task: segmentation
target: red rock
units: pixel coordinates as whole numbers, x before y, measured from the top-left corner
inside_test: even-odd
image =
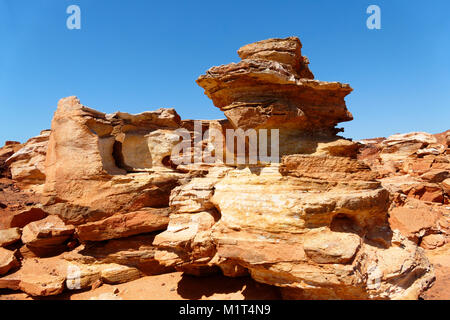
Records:
[[[98,221],[77,226],[77,234],[81,241],[100,241],[118,238],[128,237],[129,236],[161,230],[164,230],[167,226],[169,221],[168,216],[170,210],[167,208],[157,209],[151,208],[147,208],[140,211],[114,215],[103,220]]]
[[[44,166],[50,132],[49,130],[43,130],[39,136],[30,139],[25,143],[23,147],[6,160],[6,162],[11,171],[12,178],[23,186],[31,189],[35,185],[39,185],[45,183],[45,171]]]
[[[100,263],[109,264],[113,263],[136,268],[146,275],[153,275],[173,271],[173,269],[164,267],[155,259],[155,255],[157,248],[153,243],[156,234],[144,234],[130,237],[99,242],[91,242],[80,246],[73,251],[64,254],[64,258],[69,261],[73,261],[85,264],[89,264]]]
[[[437,185],[417,185],[419,186],[415,186],[407,193],[408,197],[419,199],[423,201],[430,202],[443,203],[444,199],[444,197],[442,189]]]
[[[450,300],[450,292],[449,288],[450,284],[450,242],[444,246],[433,250],[427,250],[426,253],[428,258],[433,265],[436,274],[436,278],[435,282],[432,287],[425,291],[421,296],[424,300]]]
[[[171,153],[171,148],[178,143],[173,132],[181,126],[180,118],[173,109],[163,109],[132,115],[125,113],[105,114],[82,105],[77,97],[69,97],[60,100],[53,119],[45,165],[46,180],[43,189],[46,200],[44,204],[46,212],[61,216],[65,222],[76,225],[97,221],[113,215],[137,211],[146,207],[163,207],[168,206],[170,192],[185,175],[165,166],[161,161]]]
[[[23,229],[22,238],[22,242],[27,245],[28,248],[39,255],[45,255],[46,251],[52,252],[52,249],[58,248],[60,246],[73,235],[75,230],[74,226],[69,225],[65,225],[63,221],[57,216],[49,216],[42,220],[30,223]]]
[[[18,212],[6,213],[4,216],[0,217],[0,229],[15,228],[23,228],[28,224],[32,222],[41,220],[48,216],[46,212],[39,208],[34,207],[32,208],[26,209]]]
[[[43,259],[25,259],[22,263],[22,267],[17,271],[1,279],[0,288],[8,288],[14,290],[20,290],[32,296],[46,296],[57,295],[63,292],[65,285],[65,274],[67,271],[67,267],[60,258],[45,258]]]
[[[403,207],[396,207],[390,210],[390,215],[389,222],[392,228],[400,231],[405,236],[417,243],[425,236],[432,234],[446,233],[445,219],[445,215],[442,208],[431,205],[415,200],[409,200]],[[432,237],[427,240],[430,241]]]
[[[450,176],[450,171],[446,170],[433,169],[421,175],[420,178],[428,182],[433,183],[438,183],[442,182]]]
[[[0,148],[0,177],[10,177],[10,172],[9,167],[6,163],[6,161],[9,157],[22,148],[22,144],[19,143],[21,142],[9,141],[5,141],[5,146]]]
[[[283,39],[269,39],[246,45],[239,49],[238,53],[241,59],[258,59],[274,61],[291,66],[296,74],[298,74],[300,78],[314,79],[314,76],[308,67],[309,60],[301,55],[301,51],[302,45],[299,39],[295,37],[290,37]]]
[[[450,195],[450,179],[447,179],[442,182],[442,186],[444,191],[447,195]]]
[[[422,238],[421,247],[425,249],[435,249],[444,245],[445,245],[446,241],[446,236],[443,234],[432,234],[426,236]]]
[[[0,230],[0,247],[3,247],[8,246],[20,240],[21,238],[21,230],[18,228],[12,228],[8,229]]]
[[[197,276],[222,270],[223,274],[233,277],[249,274],[255,281],[281,287],[285,297],[317,299],[416,299],[433,281],[434,273],[423,251],[405,236],[426,248],[437,248],[449,240],[450,220],[446,210],[445,177],[449,170],[448,133],[445,137],[416,132],[362,142],[366,153],[356,160],[361,144],[337,136],[337,123],[352,120],[344,99],[353,89],[347,84],[314,80],[297,38],[263,40],[243,47],[238,52],[243,61],[210,69],[196,81],[228,120],[201,121],[203,135],[209,125],[223,133],[231,128],[263,130],[275,128],[280,130],[280,159],[250,165],[196,164],[177,165],[171,154],[179,139],[176,130],[183,128],[194,137],[193,120],[182,121],[173,109],[162,109],[134,115],[119,112],[108,115],[83,106],[76,97],[61,98],[53,120],[47,147],[30,143],[7,163],[16,179],[44,182],[33,187],[50,217],[25,225],[23,239],[28,245],[21,248],[24,267],[0,280],[0,286],[19,289],[35,296],[59,294],[80,279],[81,288],[86,289],[105,283],[122,283],[149,274],[177,269]],[[96,289],[93,298],[120,299],[144,294],[142,287],[153,289],[145,280],[105,292],[110,287],[106,284]],[[14,184],[8,182],[7,192],[0,193],[5,218],[23,210],[29,198]],[[36,249],[47,250],[56,248],[73,250],[55,259],[30,258]],[[217,146],[202,140],[196,145],[218,152]],[[75,224],[81,245],[72,237],[73,227],[65,224]],[[62,218],[49,228],[44,224],[55,216]],[[68,264],[79,269],[81,274],[68,274]],[[235,159],[235,151],[223,147],[224,153]],[[391,227],[387,222],[391,206]]]
[[[15,256],[15,252],[0,247],[0,276],[5,274],[9,272],[11,270],[19,266],[20,265],[16,257]]]

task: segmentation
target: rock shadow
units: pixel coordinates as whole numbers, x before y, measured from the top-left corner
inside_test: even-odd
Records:
[[[243,295],[245,300],[270,300],[281,299],[281,295],[278,288],[269,285],[261,284],[255,281],[250,277],[229,278],[222,275],[215,275],[203,277],[197,277],[184,274],[178,284],[177,293],[183,298],[191,300],[197,300],[203,297],[210,297],[216,294],[226,294],[239,293]]]

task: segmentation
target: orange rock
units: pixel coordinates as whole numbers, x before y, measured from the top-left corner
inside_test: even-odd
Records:
[[[197,79],[197,84],[205,89],[205,94],[212,99],[214,105],[222,110],[232,126],[243,130],[252,129],[279,129],[280,142],[280,155],[300,153],[316,148],[318,142],[329,143],[337,140],[335,135],[339,130],[334,128],[337,123],[352,120],[352,116],[346,107],[344,98],[353,90],[349,85],[336,82],[326,82],[314,80],[312,74],[307,67],[307,61],[301,55],[301,44],[298,38],[290,38],[282,39],[269,39],[244,46],[238,52],[243,60],[238,63],[234,63],[211,68],[203,75]]]
[[[43,130],[39,136],[30,139],[25,143],[23,147],[6,160],[6,164],[10,167],[12,178],[26,187],[31,187],[34,185],[42,185],[45,181],[45,170],[44,166],[50,132],[49,130]]]
[[[238,53],[241,59],[258,59],[274,61],[291,66],[299,77],[304,78],[313,79],[314,76],[308,67],[309,60],[301,55],[301,51],[302,45],[300,41],[296,36],[283,39],[269,39],[246,45],[239,49]]]
[[[36,207],[32,207],[27,209],[16,212],[7,213],[3,215],[0,219],[0,229],[15,228],[22,228],[29,224],[29,223],[41,220],[47,217],[47,213],[41,209]]]
[[[15,268],[19,266],[20,265],[16,257],[15,256],[15,252],[0,247],[0,276],[5,274],[9,272],[10,270]]]
[[[27,245],[28,248],[34,252],[38,252],[38,255],[46,255],[47,251],[52,252],[52,249],[58,248],[62,244],[71,237],[75,230],[74,226],[69,225],[65,225],[63,221],[57,216],[49,216],[42,220],[30,223],[23,229],[22,236],[22,242]]]
[[[419,199],[423,201],[441,203],[445,202],[444,201],[444,197],[442,189],[437,185],[418,185],[416,186],[415,186],[407,192],[407,195],[412,198]]]
[[[9,167],[6,163],[6,160],[16,152],[21,149],[23,145],[19,142],[13,141],[6,141],[4,146],[0,148],[0,177],[10,177],[10,172]]]
[[[83,106],[75,96],[59,100],[58,107],[53,119],[45,165],[46,182],[43,188],[45,209],[51,214],[59,215],[68,223],[76,225],[103,219],[114,214],[135,211],[145,207],[163,207],[168,205],[170,191],[184,175],[164,165],[161,160],[172,152],[170,148],[178,141],[173,141],[170,133],[181,126],[179,117],[173,109],[165,109],[134,115],[119,113],[108,115]],[[165,129],[155,136],[157,129]],[[150,163],[148,159],[155,159]],[[150,143],[152,139],[158,140]]]
[[[397,207],[391,210],[389,221],[392,228],[400,231],[404,235],[414,242],[418,243],[421,238],[426,235],[432,233],[438,233],[440,229],[438,222],[442,215],[440,211],[432,207],[417,201],[410,201],[403,207]]]
[[[432,287],[423,293],[421,297],[426,300],[450,300],[450,293],[449,289],[450,283],[450,243],[447,243],[446,245],[433,250],[427,250],[426,253],[435,270],[436,276],[436,280]]]
[[[155,255],[157,248],[153,243],[155,236],[154,232],[151,234],[139,235],[130,237],[99,242],[91,242],[80,246],[74,250],[64,254],[64,259],[82,264],[91,264],[100,263],[109,264],[113,263],[133,267],[141,271],[143,274],[150,275],[173,271],[173,268],[168,268],[162,265],[156,260]]]
[[[442,182],[442,186],[445,193],[450,196],[450,179],[447,179]]]
[[[102,241],[117,238],[121,238],[143,233],[147,233],[160,230],[164,230],[167,226],[169,221],[168,217],[169,209],[165,208],[160,209],[148,208],[139,211],[114,215],[103,220],[89,223],[77,226],[77,234],[81,241]]]
[[[442,234],[432,234],[426,236],[422,238],[421,247],[425,249],[434,249],[442,246],[445,245],[446,241],[446,236]]]
[[[12,244],[20,240],[21,238],[21,230],[18,228],[12,228],[8,229],[0,230],[0,247],[4,247]]]
[[[438,248],[449,240],[450,226],[447,211],[446,179],[450,166],[448,147],[449,135],[433,135],[417,132],[357,142],[337,136],[337,123],[353,120],[344,99],[353,89],[347,84],[314,80],[298,38],[270,39],[243,46],[238,52],[243,61],[209,69],[197,82],[216,106],[224,112],[227,120],[201,120],[202,136],[210,126],[225,135],[227,129],[279,129],[280,158],[268,163],[261,160],[255,164],[178,164],[171,154],[179,139],[176,129],[185,129],[191,137],[195,136],[193,120],[181,120],[173,109],[161,109],[135,115],[119,112],[108,115],[83,106],[76,97],[61,98],[54,116],[46,151],[37,138],[31,141],[4,166],[3,173],[12,170],[16,178],[35,183],[31,190],[40,196],[42,208],[51,215],[42,221],[24,223],[21,269],[0,279],[0,286],[23,291],[35,296],[56,295],[78,283],[81,289],[100,287],[82,297],[101,299],[120,299],[153,294],[143,290],[154,282],[167,277],[134,280],[144,275],[177,270],[199,276],[219,272],[231,277],[249,275],[257,282],[280,287],[284,297],[300,299],[417,299],[434,281],[433,268],[418,243],[427,248]],[[11,183],[0,199],[6,218],[32,205],[23,205],[32,196],[26,196]],[[73,251],[51,258],[31,258],[30,248],[53,249],[60,246]],[[220,150],[236,159],[235,151],[200,140],[185,157],[190,159],[193,151],[203,148],[215,153]],[[79,247],[76,239],[71,239],[74,227],[70,224],[76,225],[76,235],[83,242]],[[120,285],[111,289],[108,283],[121,283],[133,280],[130,286]],[[34,167],[45,176],[45,183],[36,178]],[[51,219],[58,219],[52,226],[45,226]],[[195,297],[184,292],[182,298]],[[40,165],[45,152],[45,166]],[[14,209],[14,201],[20,204]],[[178,288],[182,294],[182,282]]]

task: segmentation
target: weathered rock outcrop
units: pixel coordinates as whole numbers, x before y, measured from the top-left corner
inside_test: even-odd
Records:
[[[27,224],[23,229],[22,236],[22,241],[28,248],[39,256],[45,256],[54,252],[56,252],[60,249],[64,251],[65,247],[63,245],[73,234],[75,230],[74,226],[65,224],[58,216],[52,215],[54,216],[49,216],[41,220]]]
[[[5,247],[15,243],[21,239],[21,232],[20,228],[9,228],[11,229],[6,229],[0,230],[0,247]]]
[[[12,179],[20,183],[25,187],[30,186],[43,184],[45,181],[45,160],[47,152],[48,141],[50,134],[50,130],[43,130],[39,136],[29,139],[23,146],[23,147],[6,160],[6,164],[8,164],[11,171]]]
[[[450,293],[442,288],[448,288],[450,281],[447,275],[449,265],[447,257],[449,251],[445,249],[450,241],[450,191],[448,187],[448,178],[450,174],[450,130],[442,133],[434,135],[422,132],[416,132],[404,134],[397,134],[389,137],[360,141],[365,145],[358,157],[371,167],[373,171],[377,171],[382,185],[391,192],[393,201],[389,211],[389,221],[392,228],[397,230],[403,235],[423,248],[427,250],[427,254],[436,269],[436,288],[423,295],[427,298],[442,299],[450,299]]]
[[[215,264],[231,277],[249,272],[256,281],[282,287],[286,297],[305,298],[388,299],[415,298],[433,282],[433,273],[423,251],[404,237],[391,231],[388,221],[389,193],[376,179],[377,175],[367,166],[355,159],[359,148],[359,144],[337,137],[335,126],[338,122],[351,120],[352,116],[346,109],[344,98],[352,89],[347,85],[312,80],[299,70],[306,68],[297,62],[305,61],[301,56],[299,39],[274,39],[246,46],[239,51],[243,62],[212,68],[196,81],[217,106],[224,112],[234,129],[267,129],[276,128],[280,130],[280,152],[282,159],[271,164],[246,164],[227,171],[216,181],[210,177],[198,178],[174,190],[171,195],[171,204],[174,211],[170,218],[169,229],[156,237],[155,243],[162,251],[155,256],[158,260],[190,273],[203,273],[202,267],[209,271]],[[207,211],[215,208],[220,214],[220,219],[214,218]]]
[[[251,276],[257,282],[279,288],[285,299],[417,299],[434,281],[434,272],[423,250],[438,247],[448,242],[449,158],[449,136],[414,133],[358,143],[338,136],[338,123],[353,120],[344,99],[353,89],[347,84],[314,80],[298,38],[269,39],[244,46],[237,52],[243,61],[210,69],[196,81],[228,119],[221,120],[182,120],[173,109],[161,109],[134,115],[120,112],[105,114],[85,106],[75,97],[60,99],[50,129],[23,145],[11,144],[0,150],[0,163],[6,180],[10,172],[18,184],[9,180],[0,201],[4,203],[0,217],[1,268],[0,288],[23,291],[32,296],[57,295],[68,289],[95,290],[103,284],[116,284],[175,270],[199,276],[220,272],[229,277]],[[258,132],[258,161],[236,162],[238,150],[218,143],[226,138],[229,129]],[[205,155],[198,157],[198,151],[207,151],[213,159],[217,154],[231,155],[232,161],[207,161]],[[279,157],[261,157],[262,149],[279,143]],[[185,137],[192,139],[182,152],[174,153]],[[261,134],[268,132],[268,145],[261,144]],[[249,136],[244,149],[248,153],[252,145]]]
[[[9,166],[6,162],[7,159],[13,155],[13,154],[21,149],[23,145],[19,142],[13,141],[6,141],[4,146],[0,149],[0,177],[10,177],[11,174]]]
[[[19,266],[20,265],[15,255],[17,253],[16,252],[8,250],[5,249],[0,247],[0,276],[5,274],[7,273],[11,270]]]
[[[133,116],[125,113],[118,113],[107,115],[83,106],[74,96],[60,101],[52,123],[52,132],[50,136],[45,168],[46,176],[44,191],[46,198],[44,204],[47,211],[52,214],[57,214],[65,221],[76,225],[99,220],[118,213],[126,213],[148,207],[160,208],[168,206],[170,190],[176,186],[182,175],[166,167],[162,162],[157,160],[171,154],[167,145],[171,140],[170,132],[180,126],[179,117],[173,109],[162,109]],[[152,142],[158,136],[158,143]]]
[[[205,94],[212,99],[214,105],[222,110],[234,128],[249,129],[279,129],[280,145],[280,154],[311,153],[315,151],[319,143],[329,143],[338,139],[334,134],[340,130],[334,128],[337,123],[354,119],[347,109],[343,98],[353,90],[349,85],[336,82],[328,82],[313,80],[313,76],[307,67],[307,59],[301,56],[301,44],[298,38],[289,38],[285,39],[272,39],[255,43],[241,48],[238,52],[243,61],[212,68],[197,80],[198,84],[205,89]]]
[[[149,233],[154,231],[165,230],[168,224],[168,210],[165,208],[160,209],[150,208],[139,211],[114,215],[102,220],[81,225],[77,227],[77,236],[83,241],[100,241],[126,237],[138,234]]]
[[[383,186],[390,191],[394,200],[390,209],[390,219],[392,227],[399,230],[403,234],[426,249],[431,249],[443,245],[450,240],[450,196],[446,181],[450,175],[450,130],[441,134],[436,135],[420,132],[394,135],[385,139],[381,138],[376,140],[365,140],[361,141],[364,145],[359,158],[377,172]]]

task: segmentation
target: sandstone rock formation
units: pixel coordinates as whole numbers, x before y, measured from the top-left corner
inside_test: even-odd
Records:
[[[0,150],[0,177],[7,177],[11,175],[11,173],[9,167],[6,163],[6,160],[15,153],[21,149],[23,145],[19,142],[13,141],[6,141],[5,145]]]
[[[434,280],[431,268],[423,252],[401,235],[391,232],[388,222],[389,192],[378,182],[368,166],[355,160],[358,145],[336,136],[335,124],[353,119],[345,106],[344,97],[352,91],[348,85],[324,82],[302,78],[294,61],[304,61],[300,54],[298,39],[262,41],[243,48],[238,52],[244,59],[240,63],[212,68],[197,80],[217,107],[221,108],[234,128],[251,129],[280,128],[280,144],[281,163],[246,165],[227,171],[225,176],[214,182],[214,187],[199,193],[196,187],[209,182],[208,175],[171,193],[171,204],[175,204],[169,225],[173,227],[159,235],[156,244],[167,253],[156,256],[163,262],[172,261],[179,270],[197,273],[200,267],[223,266],[223,271],[247,269],[256,281],[282,287],[287,297],[304,298],[416,298]],[[220,218],[207,222],[207,212],[200,212],[211,208],[219,210]],[[283,59],[272,53],[254,55],[250,52],[276,51],[295,59]],[[201,202],[188,196],[180,199],[181,190],[189,191],[188,195],[200,195]],[[194,243],[197,236],[201,236],[203,246]],[[183,236],[176,235],[176,230],[183,230]]]
[[[390,209],[390,219],[392,227],[399,230],[410,239],[426,249],[430,249],[443,245],[449,241],[450,215],[450,197],[446,182],[450,174],[450,130],[441,134],[433,135],[421,132],[394,135],[385,139],[372,140],[363,140],[364,146],[358,158],[378,172],[381,183],[393,196],[394,200]]]
[[[9,228],[11,229],[6,229],[0,230],[0,247],[5,247],[10,245],[20,240],[21,238],[21,232],[20,228]]]
[[[105,291],[109,284],[148,283],[163,273],[178,271],[188,275],[205,276],[220,272],[227,277],[249,277],[287,299],[418,299],[433,283],[434,271],[424,252],[447,247],[449,230],[449,134],[414,133],[357,142],[338,136],[338,123],[353,120],[344,99],[353,89],[347,84],[315,80],[298,38],[270,39],[247,45],[238,50],[241,62],[210,68],[197,82],[227,118],[222,120],[182,120],[173,109],[161,109],[134,115],[121,112],[105,114],[82,105],[76,96],[59,100],[50,130],[24,144],[10,143],[0,150],[1,187],[0,230],[0,289],[18,290],[33,296],[50,296],[73,290],[93,290],[95,298],[118,298],[137,294]],[[230,128],[257,133],[258,161],[237,162],[237,151],[219,143],[225,141]],[[199,159],[197,151],[231,156],[232,161],[207,161],[204,153]],[[279,154],[267,160],[268,153],[267,146],[279,142]],[[182,153],[173,153],[185,137],[194,140]],[[268,145],[260,144],[263,133],[269,133]],[[251,151],[252,143],[249,136],[244,151]],[[445,271],[438,269],[438,281]]]
[[[389,210],[389,221],[392,228],[398,230],[403,235],[423,248],[427,250],[427,255],[433,261],[444,261],[444,263],[434,263],[437,276],[435,287],[430,294],[426,292],[425,297],[432,297],[436,299],[450,299],[450,292],[441,289],[448,286],[450,282],[446,274],[450,265],[446,259],[447,252],[445,249],[450,241],[450,195],[447,181],[450,174],[450,130],[442,133],[434,135],[422,132],[416,132],[405,134],[399,134],[386,138],[381,138],[361,141],[364,145],[358,158],[379,173],[379,179],[384,187],[390,191],[393,200]]]
[[[344,99],[353,89],[348,85],[335,82],[316,81],[307,66],[307,59],[301,55],[301,44],[298,38],[266,40],[245,46],[238,51],[242,61],[209,69],[206,73],[197,80],[198,84],[205,89],[205,94],[212,99],[214,105],[222,110],[234,128],[249,129],[279,129],[280,143],[280,154],[314,153],[319,144],[330,143],[338,139],[334,134],[340,131],[334,127],[339,122],[352,120],[352,116],[346,107]]]
[[[157,150],[151,154],[148,146],[155,132],[175,130],[179,125],[179,116],[171,109],[163,109],[134,116],[121,113],[107,115],[82,106],[77,98],[71,97],[60,101],[53,120],[45,166],[46,178],[44,193],[46,197],[44,204],[47,211],[51,214],[58,214],[67,222],[77,225],[102,219],[117,213],[125,213],[138,210],[145,207],[159,208],[168,206],[169,196],[171,190],[183,176],[176,172],[169,170],[161,163],[148,160],[159,156],[164,158],[169,152],[163,142],[153,145]]]
[[[7,250],[3,248],[0,247],[0,275],[4,275],[12,269],[20,265],[15,255],[16,253],[13,251]]]
[[[11,171],[12,179],[20,183],[25,186],[38,185],[45,183],[45,169],[44,167],[47,150],[48,141],[50,134],[50,130],[43,130],[39,136],[30,139],[25,143],[23,147],[6,160],[6,164],[11,163],[9,167]]]
[[[58,248],[72,236],[75,230],[74,226],[69,225],[65,225],[63,221],[57,216],[48,216],[47,218],[27,224],[23,229],[22,236],[22,241],[28,248],[39,256],[47,255],[49,250],[52,253],[54,249]]]

